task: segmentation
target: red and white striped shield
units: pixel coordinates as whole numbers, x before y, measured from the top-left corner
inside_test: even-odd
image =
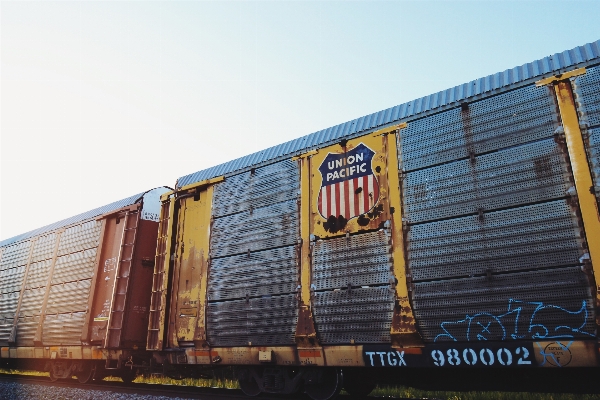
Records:
[[[322,183],[318,199],[318,210],[326,220],[332,216],[336,218],[342,217],[348,220],[368,212],[375,207],[379,199],[379,185],[372,168],[372,160],[375,152],[362,143],[345,153],[329,153],[319,168],[322,176]]]

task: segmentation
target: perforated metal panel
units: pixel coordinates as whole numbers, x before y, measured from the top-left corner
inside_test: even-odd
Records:
[[[0,271],[0,293],[17,292],[21,290],[23,282],[24,276],[25,266],[21,266],[19,267],[13,268]]]
[[[312,283],[316,290],[347,288],[348,284],[355,286],[389,284],[392,272],[389,238],[383,229],[379,231],[330,240],[320,240],[315,243],[312,268]]]
[[[296,292],[299,279],[298,274],[297,246],[299,239],[298,207],[299,177],[297,163],[286,160],[231,177],[215,186],[210,244],[211,259],[208,280],[207,330],[209,343],[220,346],[255,345],[276,345],[293,344],[297,318],[297,305]]]
[[[321,343],[327,344],[344,343],[389,343],[394,296],[389,284],[392,278],[389,236],[384,229],[378,231],[328,240],[318,240],[313,246],[312,283],[314,291],[313,308],[316,329]]]
[[[592,173],[592,177],[594,182],[596,196],[600,198],[600,128],[596,128],[588,130],[589,140],[586,144],[587,149],[589,156],[588,160],[589,160]]]
[[[29,254],[31,243],[30,241],[26,241],[4,247],[0,261],[0,270],[4,270],[10,268],[26,265]]]
[[[43,326],[43,336],[42,340],[45,345],[81,345],[81,340],[82,330],[85,319],[85,312],[73,312],[73,313],[49,315],[46,315]]]
[[[33,342],[35,334],[39,324],[39,316],[32,316],[30,317],[22,317],[18,319],[18,323],[16,333],[16,342],[17,346],[32,346],[35,344]]]
[[[400,166],[405,172],[470,157],[471,153],[475,155],[552,136],[557,126],[558,119],[551,91],[545,87],[529,86],[469,104],[465,109],[458,108],[437,114],[409,123],[407,128],[402,130],[399,136],[399,145],[402,155]]]
[[[297,251],[295,246],[285,247],[236,256],[214,259],[211,264],[209,276],[208,300],[221,300],[269,295],[275,295],[287,293],[293,293],[296,289],[298,280]]]
[[[408,236],[408,255],[409,265],[414,280],[436,279],[520,270],[565,265],[576,265],[583,254],[580,232],[576,217],[565,200],[551,202],[483,214],[481,219],[478,215],[416,225],[410,228]]]
[[[292,200],[262,208],[222,217],[214,220],[211,233],[211,257],[221,257],[265,249],[292,245],[297,243],[299,232],[297,200]]]
[[[289,159],[280,162],[262,167],[249,172],[229,177],[223,182],[215,185],[213,208],[213,216],[218,217],[235,213],[263,207],[297,198],[299,194],[299,174],[297,164]]]
[[[27,288],[34,288],[45,287],[48,281],[49,273],[52,262],[52,260],[45,260],[30,264],[27,280],[25,286]]]
[[[407,222],[414,223],[476,213],[485,210],[492,210],[564,197],[573,184],[570,179],[563,147],[551,139],[536,142],[478,156],[474,160],[466,159],[408,173],[402,182],[404,195],[404,217]]]
[[[316,329],[321,343],[326,344],[375,343],[388,343],[390,339],[390,332],[393,309],[394,294],[392,289],[386,285],[381,287],[357,288],[318,292],[314,293],[313,306]]]
[[[96,248],[86,250],[62,256],[57,258],[52,278],[52,284],[56,284],[82,280],[91,279],[93,275],[97,250]]]
[[[51,286],[46,311],[47,314],[65,313],[85,311],[87,306],[91,282],[88,278],[87,280],[57,284]]]
[[[576,98],[578,110],[580,114],[580,121],[591,127],[600,126],[600,67],[594,67],[587,70],[585,74],[574,79],[573,86]]]
[[[419,323],[421,333],[426,340],[433,341],[455,340],[460,341],[535,339],[554,338],[593,338],[595,330],[593,300],[587,279],[579,267],[563,268],[524,272],[488,277],[477,277],[416,284],[413,299],[415,315]]]
[[[93,220],[67,228],[61,235],[58,251],[58,256],[78,252],[89,249],[98,247],[99,243],[101,228],[101,222]]]
[[[23,294],[23,298],[21,307],[19,311],[19,317],[24,316],[32,316],[39,315],[43,301],[45,293],[45,287],[40,287],[33,289],[26,289]]]
[[[208,342],[213,346],[246,346],[250,344],[255,345],[272,345],[293,344],[296,324],[297,324],[297,300],[295,295],[285,295],[256,298],[251,298],[247,300],[235,300],[219,302],[209,302],[207,309]]]
[[[54,253],[57,235],[53,233],[54,234],[43,235],[45,236],[39,236],[35,242],[32,254],[32,257],[31,261],[34,262],[50,259],[52,259]]]

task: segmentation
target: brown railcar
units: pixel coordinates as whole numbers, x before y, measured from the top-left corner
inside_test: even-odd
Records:
[[[23,364],[49,371],[52,379],[76,376],[84,382],[109,371],[130,380],[134,372],[131,367],[137,354],[145,346],[157,230],[160,196],[167,188],[157,188],[82,214],[12,239],[6,240],[1,244],[0,272],[4,278],[0,283],[0,342],[3,358],[17,359]]]

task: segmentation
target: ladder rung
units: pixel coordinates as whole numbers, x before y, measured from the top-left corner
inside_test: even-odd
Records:
[[[147,330],[152,331],[158,331],[161,329],[155,328],[150,328]]]

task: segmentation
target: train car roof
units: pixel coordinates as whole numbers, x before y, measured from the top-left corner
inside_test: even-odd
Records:
[[[176,188],[219,176],[233,175],[255,167],[268,164],[334,143],[342,138],[350,138],[362,135],[372,130],[403,121],[408,121],[455,107],[464,102],[473,101],[530,84],[540,79],[563,73],[578,67],[585,67],[600,63],[600,40],[573,48],[535,61],[482,78],[365,116],[316,132],[228,162],[181,177],[177,180]]]
[[[150,191],[150,190],[134,195],[97,208],[88,211],[36,229],[7,239],[0,241],[0,247],[4,247],[11,244],[42,234],[49,232],[81,222],[127,206],[137,203],[142,199],[144,195]]]

